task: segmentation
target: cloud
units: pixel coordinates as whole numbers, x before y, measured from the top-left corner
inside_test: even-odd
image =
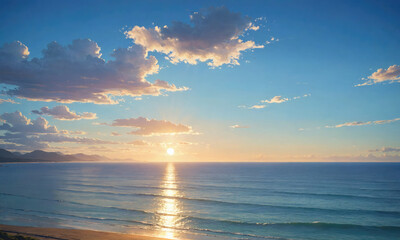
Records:
[[[42,58],[35,58],[28,60],[29,52],[27,47],[20,42],[7,43],[0,47],[0,83],[11,85],[16,87],[5,90],[6,94],[35,101],[54,101],[66,103],[77,102],[90,102],[98,104],[114,104],[118,102],[112,96],[135,96],[150,95],[157,96],[166,91],[183,91],[188,89],[184,87],[180,88],[161,80],[156,80],[152,83],[146,80],[147,76],[158,72],[159,68],[156,58],[152,56],[146,56],[146,52],[141,46],[133,46],[127,49],[123,48],[116,49],[111,55],[115,60],[104,61],[101,57],[100,48],[97,43],[89,39],[77,39],[67,46],[63,46],[56,42],[50,42],[42,52]]]
[[[167,59],[173,63],[183,62],[191,64],[196,64],[199,62],[207,62],[208,66],[217,67],[226,64],[239,65],[238,61],[243,51],[258,48],[263,48],[263,45],[258,45],[253,41],[245,41],[240,38],[243,33],[251,30],[255,31],[260,29],[253,24],[249,18],[243,16],[239,13],[230,12],[226,7],[214,7],[200,12],[194,12],[190,17],[190,24],[178,21],[173,22],[171,26],[148,28],[136,26],[129,31],[124,32],[127,37],[133,39],[134,43],[142,46],[148,51],[155,51],[163,53],[167,55]]]
[[[255,105],[248,107],[248,109],[262,109],[266,107],[266,105]]]
[[[111,126],[126,127],[134,128],[138,129],[129,133],[129,134],[138,135],[148,136],[157,135],[164,135],[187,134],[196,134],[192,131],[192,127],[180,124],[176,124],[168,121],[162,120],[149,119],[142,117],[137,118],[123,119],[118,119],[114,120]]]
[[[281,103],[291,100],[288,98],[283,98],[280,96],[275,96],[269,100],[267,99],[268,100],[263,100],[260,102],[269,103]]]
[[[379,149],[370,150],[370,152],[380,152],[384,153],[393,152],[400,152],[400,147],[383,147]]]
[[[111,135],[114,136],[121,136],[121,134],[117,132],[112,132]]]
[[[277,156],[270,156],[263,154],[257,154],[251,158],[254,161],[258,161],[262,162],[269,161],[282,161],[297,162],[301,161],[306,162],[400,162],[400,156],[395,154],[389,155],[391,154],[377,154],[367,153],[369,154],[349,155],[312,155],[314,154],[308,155],[291,155],[283,156],[285,155]]]
[[[274,97],[270,99],[263,100],[259,101],[264,104],[261,104],[255,105],[248,107],[244,105],[243,105],[237,106],[241,108],[254,109],[262,109],[266,107],[265,103],[269,104],[278,103],[283,103],[292,100],[294,100],[302,98],[311,96],[311,94],[305,94],[302,96],[298,96],[291,98],[284,98],[281,96],[274,96]]]
[[[250,127],[246,126],[235,124],[237,125],[233,125],[229,127],[235,129],[240,128],[248,128]]]
[[[190,142],[184,141],[182,141],[177,144],[182,145],[196,145],[198,144]]]
[[[279,42],[279,39],[274,37],[271,37],[270,39],[265,42],[265,44],[270,44],[275,42]]]
[[[0,136],[0,140],[2,140],[9,144],[11,148],[13,147],[19,146],[20,149],[31,150],[50,148],[49,143],[65,143],[67,142],[72,143],[87,144],[91,145],[106,144],[116,144],[116,142],[101,140],[101,139],[82,137],[75,137],[66,135],[58,134],[40,134],[32,135],[16,134],[12,134],[7,133],[3,136]]]
[[[51,126],[46,119],[39,117],[34,120],[29,119],[20,112],[17,111],[13,113],[3,113],[0,117],[3,123],[0,127],[0,129],[6,132],[2,135],[0,135],[0,145],[9,147],[7,149],[29,150],[49,148],[50,147],[49,143],[62,143],[66,142],[84,144],[115,144],[115,142],[101,140],[101,139],[82,137],[71,136],[68,134],[86,134],[82,131],[74,131],[58,130],[56,126]]]
[[[398,121],[400,120],[400,118],[394,118],[396,119],[384,120],[371,121],[363,122],[362,121],[348,122],[332,126],[326,126],[326,128],[336,128],[345,127],[358,126],[371,125],[375,125],[386,124]]]
[[[34,110],[31,112],[37,114],[41,115],[46,114],[44,115],[49,115],[59,120],[67,120],[71,121],[72,120],[91,119],[95,119],[97,118],[96,113],[85,112],[81,114],[77,114],[69,109],[68,107],[63,105],[59,105],[52,108],[44,107],[42,107],[39,112],[39,110]]]
[[[400,82],[400,65],[393,65],[386,69],[381,68],[366,78],[368,79],[363,78],[363,80],[366,80],[366,82],[359,84],[355,85],[356,87],[361,86],[371,85],[384,82],[394,83],[395,82]]]
[[[133,141],[127,144],[131,144],[135,146],[146,146],[150,145],[150,143],[146,141],[142,140],[137,140]]]
[[[36,120],[31,120],[26,118],[21,112],[17,111],[13,113],[3,113],[0,118],[4,123],[0,126],[0,130],[5,130],[10,132],[21,133],[59,133],[59,130],[54,126],[50,126],[47,120],[39,116]]]
[[[108,141],[103,140],[94,138],[78,137],[74,137],[66,135],[48,134],[44,134],[46,135],[39,135],[34,137],[37,141],[42,142],[70,142],[88,144],[117,144],[116,142]]]
[[[4,103],[8,102],[6,103],[18,104],[20,103],[13,101],[15,100],[9,99],[0,99],[0,104]]]
[[[80,135],[85,135],[88,133],[84,131],[76,130],[78,131],[68,131],[69,134]]]

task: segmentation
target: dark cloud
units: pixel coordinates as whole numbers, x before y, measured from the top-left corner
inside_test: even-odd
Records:
[[[115,60],[106,61],[101,58],[100,48],[95,41],[87,39],[77,39],[67,46],[63,46],[55,42],[49,43],[46,49],[42,50],[43,56],[39,58],[28,60],[29,52],[27,47],[19,42],[4,44],[0,49],[0,83],[16,86],[16,88],[9,89],[4,93],[32,100],[67,102],[91,102],[99,104],[112,104],[118,102],[111,96],[120,95],[138,96],[145,95],[160,95],[164,91],[179,91],[184,90],[188,88],[178,88],[174,85],[158,79],[152,83],[146,80],[147,76],[158,72],[159,68],[156,58],[152,56],[146,57],[146,51],[139,46],[134,46],[127,49],[116,49],[111,55]]]

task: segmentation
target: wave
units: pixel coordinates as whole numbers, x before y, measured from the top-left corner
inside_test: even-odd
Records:
[[[392,197],[383,197],[367,195],[340,194],[338,193],[322,193],[302,192],[290,191],[272,190],[263,188],[247,187],[228,186],[202,185],[194,185],[190,186],[184,186],[185,190],[190,189],[203,189],[209,190],[209,188],[222,189],[238,189],[248,191],[248,190],[261,191],[268,193],[282,195],[310,196],[315,197],[341,198],[352,199],[380,200],[391,201],[395,200],[400,200],[400,198]],[[153,186],[117,186],[105,185],[74,183],[69,183],[68,185],[80,187],[89,187],[98,188],[105,189],[103,188],[116,189],[120,189],[124,191],[128,190],[137,189],[143,189],[166,190],[172,190],[183,191],[183,188],[173,188]],[[392,190],[383,190],[385,191],[394,192],[400,191],[394,189]],[[383,191],[382,189],[363,189],[366,190],[376,190]]]
[[[384,227],[400,229],[400,227],[396,226],[369,226],[365,225],[347,224],[330,223],[316,222],[307,223],[301,222],[277,223],[270,223],[246,222],[229,220],[209,218],[198,217],[179,214],[172,214],[156,212],[152,212],[143,210],[122,208],[111,206],[103,206],[83,203],[71,201],[56,200],[50,199],[37,198],[33,198],[28,196],[5,193],[0,193],[2,195],[7,195],[20,197],[24,197],[30,199],[35,199],[48,201],[67,202],[65,203],[76,204],[86,206],[96,207],[103,208],[108,208],[125,211],[142,213],[146,214],[166,216],[171,216],[184,218],[190,220],[210,221],[219,222],[224,222],[232,224],[247,225],[264,225],[262,226],[271,225],[298,225],[313,224],[313,226],[319,225],[324,226],[327,224],[335,226],[356,226],[371,227],[375,227],[379,228]],[[122,219],[107,219],[110,220],[124,220]],[[102,220],[108,220],[105,218],[98,218]],[[30,211],[36,211],[35,209]],[[7,207],[3,209],[8,209]],[[25,209],[20,209],[23,210]],[[126,220],[129,221],[131,220]]]
[[[35,210],[26,209],[12,208],[4,208],[23,212],[37,213],[55,215],[64,216],[78,218],[89,220],[100,221],[116,221],[133,223],[137,224],[148,225],[155,225],[153,224],[142,221],[123,219],[109,218],[97,217],[83,216],[71,214],[64,213],[58,212],[50,212]]]
[[[187,227],[173,227],[155,223],[150,223],[141,221],[127,220],[123,219],[101,218],[82,216],[75,215],[69,214],[57,213],[53,213],[41,211],[21,209],[9,208],[8,209],[24,212],[18,215],[37,217],[40,217],[49,219],[53,219],[64,220],[59,216],[65,216],[72,217],[80,219],[88,220],[103,221],[113,221],[129,223],[133,223],[148,226],[159,227],[165,229],[165,228],[189,233],[194,235],[197,231],[202,235],[211,235],[204,232],[207,232],[216,234],[233,235],[233,236],[250,237],[260,239],[268,239],[287,240],[291,240],[287,238],[269,236],[265,236],[235,232],[224,231],[220,230],[212,229],[199,228]],[[33,215],[25,214],[25,212],[30,213],[48,214],[52,214],[54,216],[40,215]],[[126,227],[132,227],[129,225],[122,225]],[[106,223],[110,225],[114,225],[115,224]],[[120,226],[120,224],[117,225]]]
[[[192,198],[181,196],[166,196],[161,194],[143,193],[117,193],[105,191],[98,191],[96,192],[92,191],[78,190],[62,189],[58,189],[61,191],[78,192],[96,194],[105,194],[121,196],[134,196],[153,197],[162,198],[177,199],[182,200],[203,202],[216,204],[235,205],[235,206],[240,205],[245,206],[260,207],[273,208],[285,210],[294,210],[317,211],[334,212],[357,213],[371,214],[394,215],[399,215],[400,218],[400,212],[393,211],[375,210],[369,210],[361,209],[357,210],[351,209],[334,209],[322,208],[310,207],[292,206],[288,206],[268,204],[251,203],[241,202],[234,202],[218,200],[211,199],[197,198]]]
[[[234,225],[238,225],[237,227],[247,226],[256,227],[262,227],[265,231],[265,227],[271,228],[282,231],[284,227],[286,231],[297,231],[293,228],[301,227],[302,229],[307,228],[324,231],[331,229],[335,231],[347,230],[362,231],[366,231],[370,233],[374,231],[389,231],[393,233],[394,231],[400,233],[400,227],[396,226],[375,226],[351,224],[330,223],[324,222],[288,222],[266,223],[257,223],[236,221],[224,220],[219,220],[203,218],[189,217],[188,218],[192,224],[194,220],[199,219],[208,221],[211,226],[213,226],[215,222],[222,222]],[[107,221],[125,223],[130,223],[148,226],[156,226],[162,228],[166,228],[181,231],[194,232],[198,232],[202,233],[207,232],[215,234],[231,235],[235,236],[248,237],[262,239],[270,239],[289,240],[287,238],[272,236],[264,236],[241,232],[232,232],[215,229],[192,227],[172,227],[156,223],[152,223],[127,219],[105,218],[82,216],[57,212],[49,212],[33,210],[10,208],[6,208],[13,210],[31,213],[35,213],[55,215],[56,216],[38,216],[41,217],[45,217],[50,219],[55,218],[62,220],[59,217],[65,216],[92,221]],[[34,217],[37,215],[31,215]],[[104,224],[110,224],[109,222]],[[126,225],[128,228],[130,225]]]

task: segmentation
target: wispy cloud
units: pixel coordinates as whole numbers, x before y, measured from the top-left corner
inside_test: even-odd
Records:
[[[248,107],[248,109],[262,109],[266,107],[266,105],[255,105]]]
[[[101,58],[100,48],[97,43],[89,39],[77,39],[67,46],[63,46],[56,42],[50,42],[42,52],[43,56],[39,58],[28,59],[30,53],[27,46],[19,42],[6,43],[0,49],[0,83],[16,86],[16,88],[8,89],[4,93],[33,101],[54,101],[67,103],[76,102],[90,102],[98,104],[114,104],[118,102],[113,96],[134,96],[151,95],[156,96],[161,95],[166,91],[174,92],[188,90],[184,87],[180,88],[163,80],[156,80],[152,83],[146,80],[146,76],[159,72],[158,62],[154,56],[148,56],[145,50],[139,46],[115,49],[111,56],[115,59],[107,61]]]
[[[63,105],[59,105],[52,108],[44,107],[42,107],[39,112],[39,110],[34,110],[31,112],[36,114],[43,115],[49,115],[59,120],[69,120],[67,121],[86,119],[95,119],[97,118],[96,113],[85,112],[81,114],[77,114],[69,109],[68,107]]]
[[[384,153],[395,152],[400,152],[400,147],[382,147],[382,148],[371,150],[369,151],[372,152],[380,152]]]
[[[368,121],[364,122],[362,121],[348,122],[336,125],[330,126],[326,126],[326,128],[334,128],[349,127],[356,126],[373,125],[377,125],[386,124],[398,121],[400,120],[400,118],[396,118],[394,119],[386,120]]]
[[[196,134],[192,129],[192,127],[181,124],[176,124],[169,121],[163,120],[148,119],[143,117],[137,117],[139,118],[119,119],[114,120],[110,126],[126,127],[137,129],[128,134],[137,135],[149,136],[158,135],[164,135],[187,134]]]
[[[312,155],[314,154],[306,155],[291,155],[271,156],[263,154],[257,154],[252,157],[252,161],[286,161],[297,162],[301,161],[306,162],[400,162],[400,156],[395,154],[381,154],[365,153],[363,154],[357,154],[339,155],[333,154],[335,155]]]
[[[265,44],[270,44],[275,42],[279,42],[280,40],[278,38],[272,37],[270,39],[265,42]]]
[[[13,101],[15,100],[9,99],[0,99],[0,104],[5,103],[19,104],[20,103]]]
[[[297,99],[311,96],[311,94],[305,94],[301,96],[296,96],[292,98],[287,98],[280,96],[275,96],[270,99],[261,100],[261,101],[259,102],[263,104],[258,104],[250,106],[240,105],[239,108],[256,109],[262,109],[266,107],[267,105],[265,104],[277,104],[286,102]]]
[[[249,126],[239,125],[238,124],[230,126],[230,128],[236,129],[241,128],[249,128]]]
[[[371,85],[384,82],[388,82],[391,83],[396,82],[400,82],[400,65],[393,65],[386,69],[381,68],[376,71],[366,78],[362,79],[366,81],[365,82],[360,84],[355,85],[356,87],[363,86]]]
[[[130,144],[131,144],[135,146],[149,146],[150,144],[149,142],[142,140],[136,140],[131,142],[127,143]]]
[[[155,51],[163,53],[167,55],[167,59],[173,63],[183,62],[191,64],[196,64],[199,62],[208,62],[208,66],[217,67],[224,64],[239,65],[238,61],[243,51],[258,48],[263,48],[263,45],[258,45],[253,41],[245,41],[240,38],[244,32],[251,31],[256,31],[260,28],[254,25],[248,17],[244,17],[239,13],[230,12],[226,7],[215,7],[202,11],[193,13],[190,17],[191,24],[177,21],[173,22],[171,26],[148,28],[136,26],[129,31],[125,32],[126,36],[134,40],[135,44],[141,45],[148,51]]]

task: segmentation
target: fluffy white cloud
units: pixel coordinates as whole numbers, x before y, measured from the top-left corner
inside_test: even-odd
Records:
[[[59,105],[52,108],[44,107],[42,107],[39,112],[39,110],[33,110],[32,113],[43,115],[41,114],[49,115],[55,118],[55,119],[64,120],[70,120],[91,119],[95,119],[97,118],[96,113],[85,112],[81,114],[77,114],[69,109],[68,107],[63,105]]]
[[[369,121],[365,122],[361,121],[349,122],[344,123],[332,126],[326,126],[326,128],[334,128],[347,127],[356,126],[371,125],[375,125],[386,124],[398,121],[400,120],[400,118],[394,118],[396,119],[385,120]]]
[[[111,126],[126,127],[135,128],[135,130],[128,134],[149,136],[154,135],[163,135],[186,134],[194,134],[191,126],[187,126],[182,124],[176,124],[165,120],[161,120],[149,119],[142,117],[137,117],[139,118],[119,119],[114,120]]]
[[[42,51],[43,55],[41,58],[35,58],[28,60],[29,52],[27,47],[19,42],[4,44],[0,49],[0,83],[17,86],[6,91],[7,94],[31,100],[50,101],[55,101],[67,103],[74,102],[91,102],[99,104],[112,104],[118,102],[111,97],[125,95],[133,96],[150,95],[160,95],[164,91],[178,91],[187,90],[187,88],[180,88],[161,80],[157,80],[152,83],[146,80],[147,76],[158,72],[159,68],[156,58],[152,56],[146,56],[146,52],[141,46],[134,46],[127,49],[116,49],[111,55],[115,60],[106,61],[101,58],[100,48],[97,43],[89,39],[77,39],[67,46],[62,46],[56,42],[48,43],[47,48]]]
[[[172,63],[183,62],[197,65],[198,61],[205,62],[210,66],[216,67],[225,64],[239,65],[238,61],[243,51],[258,48],[263,48],[263,45],[258,45],[253,41],[245,41],[240,38],[244,32],[252,30],[255,31],[259,28],[253,24],[248,17],[244,17],[239,13],[230,12],[226,7],[219,7],[217,8],[210,8],[203,12],[194,12],[190,17],[190,24],[177,21],[172,23],[170,27],[166,26],[162,27],[148,28],[136,26],[129,31],[125,32],[126,36],[134,40],[135,44],[141,45],[148,51],[156,51],[166,54]]]
[[[400,65],[393,65],[386,69],[381,68],[379,69],[375,72],[370,75],[367,79],[364,78],[362,79],[367,81],[365,82],[354,86],[361,86],[372,85],[377,83],[388,82],[392,83],[395,82],[400,82]]]

